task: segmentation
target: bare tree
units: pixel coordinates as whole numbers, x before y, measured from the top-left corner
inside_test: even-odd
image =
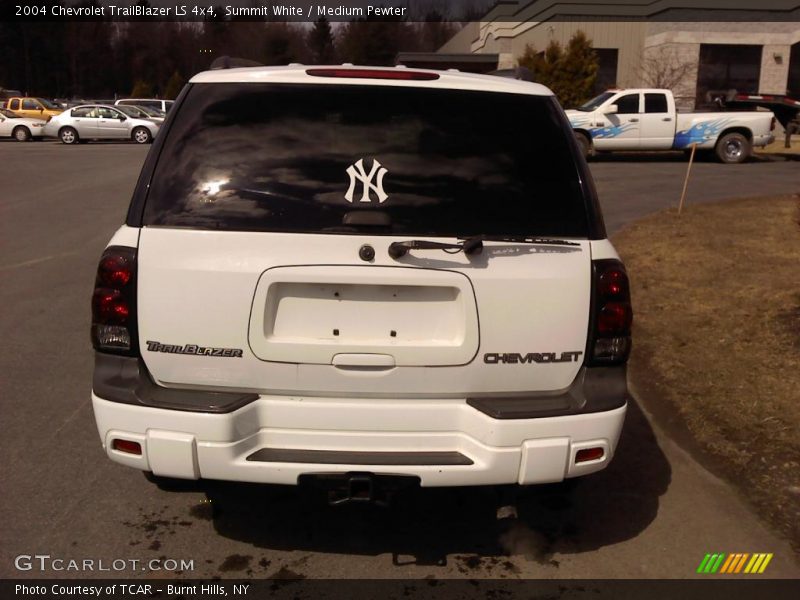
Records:
[[[644,85],[655,88],[674,89],[687,85],[687,78],[695,72],[696,63],[681,55],[676,48],[661,47],[657,51],[644,55],[640,69],[640,77]]]

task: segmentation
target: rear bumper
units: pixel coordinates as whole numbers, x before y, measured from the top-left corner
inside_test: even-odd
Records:
[[[423,486],[445,486],[549,483],[602,470],[613,456],[625,416],[626,406],[608,411],[569,416],[506,420],[497,420],[468,405],[465,400],[380,400],[264,396],[233,412],[221,414],[196,413],[123,404],[104,400],[92,393],[93,408],[104,449],[111,460],[163,476],[191,479],[198,478],[295,485],[302,474],[364,472],[379,474],[418,476]],[[140,457],[112,449],[113,439],[138,441],[143,449]],[[579,449],[603,447],[604,457],[577,465],[574,458]]]
[[[308,474],[362,472],[419,477],[422,486],[446,486],[548,483],[600,471],[612,460],[625,416],[627,392],[624,369],[585,369],[568,390],[548,396],[420,399],[334,398],[214,393],[156,387],[137,359],[98,356],[92,399],[98,430],[109,459],[162,476],[190,479],[211,479],[297,485],[299,476]],[[142,455],[125,454],[111,447],[114,439],[140,442]],[[603,457],[584,462],[575,462],[579,449],[603,448]]]
[[[759,147],[768,145],[772,143],[775,139],[773,132],[767,134],[757,135],[753,136],[752,145],[755,147]]]

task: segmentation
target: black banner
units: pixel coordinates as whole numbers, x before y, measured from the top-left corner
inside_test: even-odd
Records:
[[[690,21],[743,22],[758,21],[793,22],[800,21],[800,0],[632,0],[617,2],[605,0],[332,0],[176,0],[9,0],[3,3],[2,20],[31,22],[86,21],[249,21],[272,22],[313,22],[323,17],[332,22],[369,21],[531,22],[585,19],[605,21],[633,20],[642,21]]]
[[[743,600],[780,600],[800,597],[800,580],[758,580],[742,579],[697,580],[492,580],[414,579],[404,580],[311,580],[307,579],[233,580],[6,580],[0,581],[0,597],[4,600],[34,598],[42,600],[136,599],[185,600],[208,600],[216,598],[279,599],[349,600],[378,598],[382,600],[406,600],[410,598],[427,598],[439,600],[475,598],[527,600],[625,600],[629,599],[666,600],[709,600],[720,598]]]

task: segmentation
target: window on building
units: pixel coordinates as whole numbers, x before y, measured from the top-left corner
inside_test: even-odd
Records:
[[[598,59],[598,69],[593,91],[593,95],[597,95],[610,88],[617,87],[618,61],[618,49],[602,49],[595,48],[594,51]]]
[[[761,60],[763,48],[759,45],[709,44],[701,44],[699,60],[696,101],[698,105],[707,105],[706,93],[713,90],[729,90],[734,89],[742,93],[758,93],[760,76]]]
[[[800,98],[800,42],[794,44],[791,48],[788,79],[787,86],[787,94],[796,99]]]

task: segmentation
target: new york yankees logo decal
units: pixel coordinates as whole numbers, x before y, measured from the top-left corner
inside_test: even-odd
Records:
[[[362,183],[362,195],[358,202],[371,202],[370,192],[375,192],[379,203],[383,203],[388,197],[383,188],[383,179],[388,170],[381,165],[377,159],[373,159],[372,166],[368,174],[364,168],[363,159],[359,159],[356,163],[348,167],[346,171],[350,178],[350,182],[348,190],[344,196],[347,201],[352,203],[357,181]]]

